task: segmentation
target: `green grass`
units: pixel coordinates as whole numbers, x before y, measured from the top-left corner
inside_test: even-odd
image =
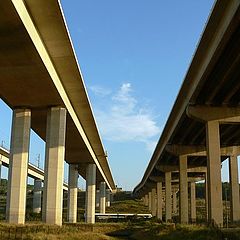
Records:
[[[106,209],[107,212],[114,213],[131,213],[135,214],[146,213],[150,213],[148,209],[148,207],[144,206],[144,204],[139,200],[127,200],[123,201],[120,201],[112,202],[111,206]]]
[[[222,239],[233,240],[240,240],[240,228],[232,229],[223,229],[209,228],[202,226],[190,225],[161,224],[153,220],[144,220],[140,222],[114,223],[97,223],[93,225],[81,223],[75,224],[66,224],[61,227],[45,225],[46,224],[28,224],[21,226],[18,225],[0,224],[0,239],[23,239],[36,240],[40,239],[51,240],[59,239],[66,240],[74,239],[79,240],[113,240],[122,239],[145,240],[149,239],[154,240],[218,240]]]

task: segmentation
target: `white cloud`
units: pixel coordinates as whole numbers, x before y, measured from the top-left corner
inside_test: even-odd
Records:
[[[111,94],[111,90],[104,88],[100,86],[94,85],[95,86],[90,86],[89,89],[96,95],[102,97],[104,97],[110,94]]]
[[[118,91],[117,93],[112,95],[112,98],[108,98],[108,103],[104,110],[102,109],[96,109],[96,116],[101,133],[105,139],[112,141],[116,141],[120,142],[129,141],[141,142],[145,143],[148,150],[153,151],[156,143],[153,139],[159,136],[161,130],[154,119],[153,115],[150,110],[146,107],[140,107],[138,101],[132,95],[132,88],[130,83],[124,83]]]

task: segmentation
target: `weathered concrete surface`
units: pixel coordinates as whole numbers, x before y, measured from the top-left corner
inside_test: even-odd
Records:
[[[9,164],[8,184],[7,201],[6,213],[7,219],[9,223],[20,224],[25,224],[26,195],[28,162],[29,152],[30,132],[31,120],[31,111],[28,109],[17,109],[13,111],[12,127],[11,142],[11,146]]]

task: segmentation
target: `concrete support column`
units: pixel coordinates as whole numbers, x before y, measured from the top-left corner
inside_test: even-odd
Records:
[[[148,201],[148,194],[146,194],[145,197],[145,206],[148,206],[149,202]]]
[[[156,204],[156,188],[154,188],[153,187],[152,192],[151,196],[152,194],[151,198],[152,197],[151,201],[152,201],[151,205],[152,207],[151,208],[152,216],[155,217],[157,213]]]
[[[177,213],[177,200],[176,191],[173,191],[172,194],[172,200],[173,204],[172,202],[173,209],[173,212],[174,214]]]
[[[188,190],[187,171],[187,155],[181,155],[183,156],[179,156],[179,179],[180,197],[180,205],[179,203],[180,211],[180,223],[185,224],[189,223],[188,222]]]
[[[41,211],[41,205],[42,189],[42,180],[38,179],[34,179],[34,183],[33,196],[33,212],[36,213],[40,213]]]
[[[239,190],[239,184],[238,167],[238,163],[237,154],[233,154],[235,155],[230,156],[229,161],[229,167],[230,185],[230,190],[231,194],[230,198],[231,204],[231,220],[232,222],[236,222],[240,220],[240,209]]]
[[[100,213],[105,214],[106,202],[106,184],[105,182],[101,182],[100,185]]]
[[[217,224],[219,226],[223,226],[223,213],[222,194],[221,171],[221,165],[220,146],[219,121],[208,121],[206,124],[206,134],[207,156],[207,171],[208,177],[207,175],[208,185],[208,217],[209,223],[213,224]]]
[[[69,168],[68,183],[68,222],[71,223],[76,223],[77,221],[77,204],[78,186],[78,165],[73,164],[69,164]]]
[[[196,187],[195,182],[190,182],[190,209],[191,207],[190,211],[191,223],[196,223]]]
[[[46,141],[44,181],[43,204],[43,221],[50,224],[62,225],[62,216],[63,194],[63,186],[64,168],[65,146],[66,120],[66,109],[61,107],[53,107],[48,110],[47,118]]]
[[[1,184],[1,177],[2,167],[2,163],[1,159],[2,155],[0,158],[0,186]]]
[[[171,191],[172,193],[171,186],[171,172],[165,172],[165,196],[166,194],[165,199],[166,217],[166,222],[171,221],[172,219],[172,204]]]
[[[96,193],[96,207],[99,208],[100,206],[100,190],[97,190]]]
[[[96,185],[96,165],[94,164],[88,164],[86,171],[86,202],[85,218],[85,222],[88,223],[95,223],[95,199]]]
[[[149,192],[148,195],[148,204],[149,210],[151,213],[152,208],[151,204],[152,206],[152,200],[151,202],[152,196],[152,192]]]
[[[7,198],[6,217],[9,223],[21,224],[25,223],[26,197],[27,179],[29,148],[30,136],[31,118],[31,111],[28,109],[17,109],[13,111],[11,142],[9,162],[8,185]]]
[[[111,195],[110,197],[111,194],[110,189],[107,189],[106,192],[106,207],[110,207],[111,203]]]
[[[162,220],[162,182],[158,182],[157,185],[157,218],[161,220]]]
[[[206,217],[206,221],[208,221],[208,190],[207,175],[207,171],[205,174],[205,203]]]

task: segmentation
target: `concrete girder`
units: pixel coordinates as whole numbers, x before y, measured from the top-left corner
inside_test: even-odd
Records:
[[[197,146],[179,145],[167,145],[166,147],[166,151],[171,154],[177,156],[183,155],[192,156],[207,156],[206,147],[204,146]],[[219,150],[221,151],[221,156],[231,156],[237,153],[239,156],[240,154],[240,146],[231,146],[227,147],[223,147]]]
[[[154,188],[156,184],[155,183],[159,182],[165,182],[165,178],[160,176],[150,176],[149,179],[154,182],[156,182],[154,183],[151,183],[149,186],[150,189],[151,187]],[[205,179],[204,176],[206,175],[203,175],[203,177],[188,177],[188,182],[197,182]],[[171,182],[173,183],[177,183],[179,182],[179,178],[178,177],[174,178],[172,176],[172,178]],[[203,173],[205,173],[204,171]]]
[[[193,106],[189,105],[186,110],[187,116],[190,118],[195,119],[198,121],[204,122],[211,121],[217,121],[220,123],[240,123],[240,107],[219,107],[205,106],[199,105]]]

